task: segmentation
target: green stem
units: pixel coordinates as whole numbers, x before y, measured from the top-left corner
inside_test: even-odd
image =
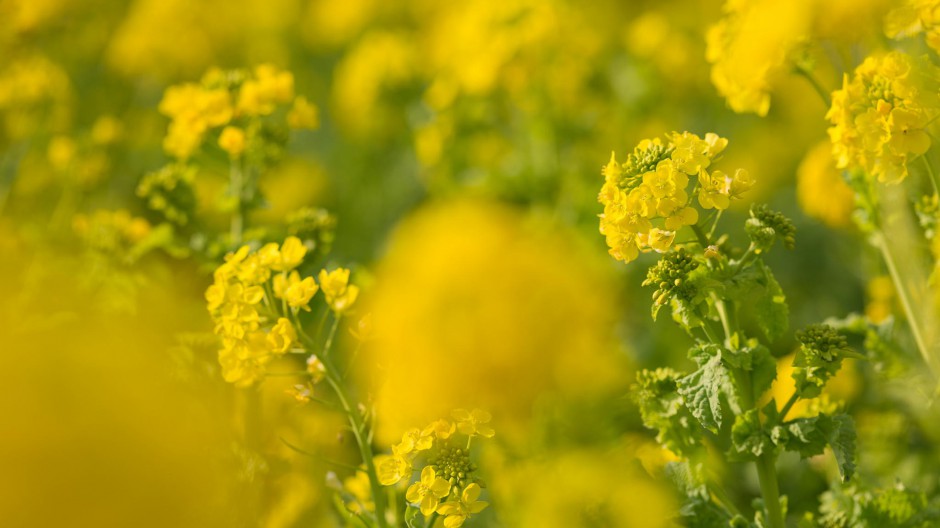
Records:
[[[785,421],[786,416],[796,402],[799,398],[798,393],[794,391],[794,393],[785,404],[784,406],[778,414],[779,418],[781,422]]]
[[[432,513],[432,514],[428,519],[426,526],[426,528],[433,528],[436,521],[438,517],[438,513],[436,511]]]
[[[775,467],[776,461],[776,456],[769,452],[760,456],[756,463],[761,490],[768,517],[767,520],[769,528],[785,528],[785,522],[782,509]]]
[[[932,185],[935,193],[940,194],[940,184],[938,184],[937,178],[930,162],[925,153],[921,157],[926,167]]]
[[[355,439],[359,448],[365,470],[369,478],[375,509],[376,524],[380,528],[387,527],[385,512],[386,506],[383,488],[378,479],[371,447],[365,440],[363,436],[364,427],[360,413],[349,404],[350,400],[343,387],[334,377],[332,368],[328,365],[326,378],[336,394],[344,411],[347,415]]]
[[[333,324],[331,328],[326,341],[324,345],[324,351],[323,355],[327,356],[332,347],[333,341],[342,316],[336,313]]]
[[[690,226],[696,236],[699,243],[703,249],[711,245],[708,236],[698,224],[694,224]]]
[[[802,76],[809,82],[825,104],[827,109],[831,106],[830,94],[812,74],[812,73],[802,68],[797,67],[796,72],[797,74]]]
[[[876,243],[881,251],[890,275],[907,318],[910,329],[919,352],[935,377],[937,373],[937,365],[931,356],[916,313],[908,290],[898,270],[896,260],[883,233],[879,230]]]

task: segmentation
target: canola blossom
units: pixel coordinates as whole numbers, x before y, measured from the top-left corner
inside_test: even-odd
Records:
[[[0,405],[11,434],[0,435],[0,525],[14,527],[73,526],[323,528],[922,528],[940,521],[940,428],[935,401],[940,378],[940,3],[936,0],[744,0],[576,3],[563,0],[400,0],[202,0],[0,0],[0,385]]]
[[[605,237],[612,256],[627,263],[637,258],[640,252],[655,251],[663,254],[670,249],[678,231],[684,227],[696,225],[701,217],[696,204],[703,209],[723,210],[753,186],[754,181],[746,170],[737,169],[732,176],[720,170],[710,169],[713,161],[718,159],[728,144],[728,140],[710,132],[704,139],[689,132],[667,134],[665,142],[659,138],[642,140],[623,163],[618,163],[613,152],[609,162],[602,170],[605,181],[598,198],[604,209],[600,223],[600,231]],[[693,183],[690,194],[689,182]]]

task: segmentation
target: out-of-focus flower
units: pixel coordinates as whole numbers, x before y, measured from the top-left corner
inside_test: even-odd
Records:
[[[820,396],[816,398],[798,400],[791,408],[787,415],[790,419],[816,416],[821,413],[829,413],[855,398],[860,391],[861,381],[853,360],[847,358],[838,373],[829,380]],[[769,392],[765,394],[763,400],[768,401],[772,398],[777,402],[778,411],[782,409],[785,404],[793,394],[796,386],[793,376],[794,371],[793,362],[796,354],[792,354],[777,360],[777,375]]]
[[[246,146],[246,139],[244,130],[240,128],[232,126],[226,126],[222,131],[218,140],[219,146],[233,158],[239,158],[244,151]]]
[[[707,60],[712,64],[711,79],[720,94],[724,96],[732,109],[738,113],[751,112],[765,117],[770,107],[772,85],[776,77],[786,72],[789,56],[797,46],[809,36],[812,22],[813,0],[796,0],[783,3],[772,0],[732,0],[725,3],[725,14],[721,21],[710,28],[707,34]]]
[[[895,4],[893,9],[885,16],[884,29],[885,33],[888,37],[895,38],[909,37],[923,32],[928,45],[936,51],[940,51],[940,4],[935,0],[904,0]]]
[[[634,465],[633,461],[622,451],[567,450],[516,463],[507,463],[498,456],[493,456],[483,465],[501,477],[489,483],[488,489],[496,503],[500,505],[500,516],[513,526],[537,526],[545,528],[568,528],[574,526],[592,526],[664,528],[672,525],[676,507],[674,498]]]
[[[828,141],[824,141],[811,149],[800,164],[797,173],[797,199],[802,209],[807,215],[817,219],[832,227],[845,227],[851,224],[851,218],[854,207],[854,194],[842,177],[842,173],[836,166],[832,156],[832,147]]]
[[[940,70],[925,59],[915,59],[901,52],[896,51],[886,54],[870,56],[857,68],[852,76],[845,75],[842,88],[832,93],[832,105],[826,116],[832,126],[828,130],[837,167],[841,169],[859,169],[883,182],[898,183],[908,176],[908,161],[926,152],[931,144],[927,126],[940,110]]]
[[[526,430],[535,402],[556,393],[586,398],[607,390],[626,373],[611,349],[609,327],[612,308],[607,273],[578,244],[557,229],[540,229],[538,223],[529,226],[521,215],[505,206],[471,201],[432,205],[404,222],[394,236],[388,253],[378,267],[376,284],[368,309],[375,316],[376,338],[365,343],[365,354],[381,366],[382,376],[374,380],[378,422],[377,436],[389,442],[415,423],[427,423],[455,408],[500,409],[495,428],[507,432],[505,438],[516,438]],[[479,434],[490,434],[479,414],[473,428]],[[454,236],[455,226],[461,226],[461,236]]]
[[[866,290],[868,301],[865,307],[865,314],[872,323],[877,324],[884,322],[890,316],[895,312],[896,293],[893,282],[889,276],[883,275],[872,278],[867,285]]]

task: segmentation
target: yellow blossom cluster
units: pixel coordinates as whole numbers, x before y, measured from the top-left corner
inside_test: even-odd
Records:
[[[132,216],[130,212],[124,209],[116,210],[98,210],[89,215],[81,214],[75,216],[72,224],[75,231],[88,246],[101,251],[122,255],[126,255],[132,250],[133,246],[146,238],[151,233],[151,225],[145,219]]]
[[[709,29],[706,35],[706,58],[712,65],[711,80],[733,111],[741,113],[750,112],[764,117],[770,109],[770,91],[774,78],[785,71],[789,55],[807,37],[812,21],[812,2],[808,0],[797,0],[786,2],[778,2],[774,0],[740,0],[725,2],[725,15],[718,23]]]
[[[838,168],[859,168],[883,182],[898,183],[908,175],[908,162],[915,157],[922,155],[930,148],[931,142],[927,127],[940,110],[940,70],[925,60],[917,60],[901,52],[895,51],[887,54],[870,56],[857,68],[852,76],[845,75],[842,88],[832,93],[832,104],[826,117],[833,126],[828,130]]]
[[[934,0],[905,0],[897,4],[886,16],[884,29],[887,36],[893,38],[909,37],[924,32],[926,43],[933,49],[940,52],[940,1]]]
[[[187,159],[197,150],[209,132],[221,128],[218,139],[218,145],[233,158],[238,158],[251,142],[246,130],[250,119],[273,114],[280,108],[287,108],[286,122],[293,128],[315,128],[318,123],[317,108],[302,96],[294,97],[294,75],[269,64],[263,64],[250,71],[239,70],[227,71],[212,69],[205,74],[199,83],[186,83],[168,87],[159,106],[159,111],[172,119],[163,145],[166,152],[179,159]]]
[[[491,438],[495,435],[494,429],[488,425],[492,417],[488,412],[477,409],[471,410],[457,409],[451,412],[451,419],[439,419],[432,422],[423,429],[414,428],[404,433],[401,442],[392,446],[392,455],[379,455],[375,460],[379,481],[382,485],[391,486],[403,480],[409,482],[418,456],[424,456],[426,463],[421,471],[419,480],[409,486],[405,495],[407,501],[417,506],[423,515],[428,516],[436,512],[444,517],[444,528],[458,528],[472,515],[480,512],[487,506],[486,502],[477,500],[481,492],[480,480],[473,475],[478,466],[470,461],[469,450],[470,442],[474,437]],[[466,437],[466,442],[457,442],[457,434]]]
[[[309,302],[319,290],[323,290],[329,306],[335,313],[340,314],[351,306],[358,295],[358,287],[348,284],[349,271],[341,268],[330,272],[321,270],[319,286],[312,276],[302,278],[296,269],[302,262],[308,250],[298,237],[290,236],[280,245],[270,242],[253,253],[247,245],[225,257],[225,262],[214,272],[214,283],[206,290],[207,307],[215,323],[215,333],[221,338],[222,346],[218,354],[225,380],[240,386],[249,386],[264,377],[266,365],[276,356],[285,354],[297,344],[297,332],[287,315],[296,316],[299,311],[310,311]],[[323,369],[312,360],[307,366],[312,375]]]
[[[617,162],[613,152],[609,163],[601,170],[606,180],[597,199],[604,207],[604,213],[600,217],[600,232],[606,237],[610,254],[620,261],[629,262],[637,258],[640,251],[667,252],[673,243],[677,232],[681,227],[697,224],[699,217],[698,210],[692,205],[691,196],[695,195],[701,208],[722,210],[729,207],[732,198],[736,198],[753,186],[753,180],[747,171],[739,169],[731,176],[719,170],[707,170],[727,146],[728,140],[710,132],[703,138],[688,132],[678,133],[674,132],[666,136],[666,141],[656,138],[641,141],[623,164]],[[690,194],[688,188],[691,176],[696,179]]]

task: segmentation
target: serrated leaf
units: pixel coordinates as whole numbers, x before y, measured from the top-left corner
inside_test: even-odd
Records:
[[[839,470],[843,481],[848,481],[855,473],[855,441],[856,435],[853,421],[851,417],[843,413],[833,416],[823,415],[795,420],[786,425],[786,435],[781,435],[787,450],[797,452],[804,458],[822,454],[827,446],[831,448],[838,464]]]
[[[680,511],[680,515],[682,519],[682,525],[688,528],[729,528],[732,517],[726,510],[709,499],[699,496],[695,496],[688,499],[683,505]]]
[[[776,280],[771,270],[762,261],[758,260],[756,262],[763,276],[764,291],[755,304],[755,309],[758,325],[769,341],[775,341],[785,334],[789,325],[789,312],[785,296],[779,284]]]
[[[663,446],[681,456],[686,455],[698,444],[698,438],[701,434],[701,429],[694,426],[695,421],[678,392],[678,380],[682,375],[672,370],[660,368],[653,370],[642,370],[637,373],[637,383],[632,389],[633,396],[638,405],[644,425],[648,428],[657,430],[656,440]]]
[[[694,417],[707,429],[716,433],[722,424],[722,400],[736,406],[737,398],[730,372],[722,361],[720,351],[712,356],[694,372],[678,381],[679,388],[678,392],[685,400],[686,405]]]
[[[731,459],[738,460],[754,460],[760,456],[770,447],[770,439],[766,437],[762,429],[758,409],[750,409],[746,413],[737,415],[732,430],[732,447],[729,453]]]
[[[838,463],[843,482],[850,480],[854,473],[856,468],[855,464],[856,450],[856,433],[853,420],[848,414],[840,414],[833,417],[836,426],[830,436],[830,445]]]

